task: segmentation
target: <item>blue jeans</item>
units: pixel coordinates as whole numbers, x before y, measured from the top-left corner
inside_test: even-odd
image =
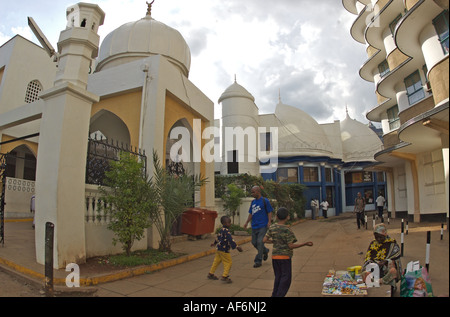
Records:
[[[252,229],[252,245],[256,248],[258,252],[254,260],[255,264],[261,264],[263,259],[263,254],[268,254],[269,250],[270,249],[266,248],[263,242],[263,239],[267,231],[267,227],[264,227],[256,229]]]

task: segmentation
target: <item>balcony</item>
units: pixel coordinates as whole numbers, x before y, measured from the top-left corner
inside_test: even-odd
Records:
[[[382,50],[378,50],[374,53],[371,52],[371,54],[369,58],[360,69],[359,73],[360,77],[369,82],[374,82],[374,74],[378,73],[378,65],[385,59],[386,53],[383,46]],[[372,51],[377,49],[372,48]]]
[[[386,98],[375,107],[369,111],[366,115],[366,117],[369,121],[380,122],[381,122],[382,119],[386,118],[387,114],[386,113],[388,109],[394,106],[397,102],[396,98]],[[382,97],[380,96],[379,101]]]
[[[401,112],[400,111],[399,116],[401,124],[402,124],[417,116],[430,110],[434,108],[434,102],[432,96],[429,96],[424,99]]]
[[[372,13],[373,17],[371,23],[368,24],[365,31],[365,39],[367,43],[374,47],[381,50],[384,46],[384,38],[383,34],[388,27],[389,29],[389,24],[402,12],[404,11],[403,1],[393,0],[380,0],[376,4]]]
[[[400,143],[400,139],[398,137],[398,131],[397,129],[383,135],[383,144],[384,150],[387,149],[391,148],[398,145]]]
[[[406,55],[414,57],[423,55],[421,44],[418,40],[415,41],[411,40],[412,34],[418,39],[422,32],[422,31],[427,25],[431,25],[432,21],[437,15],[444,10],[433,1],[423,0],[415,0],[413,6],[409,8],[409,10],[399,21],[395,30],[395,41],[398,48]]]
[[[350,33],[354,40],[362,44],[366,44],[365,35],[365,30],[367,26],[368,21],[370,21],[370,17],[372,13],[371,8],[366,6],[362,10],[358,15],[358,16],[352,25],[350,31]]]
[[[448,135],[449,131],[449,103],[447,102],[439,106],[431,108],[430,110],[423,112],[413,117],[401,125],[398,131],[399,139],[405,142],[410,142],[414,145],[410,148],[411,153],[421,153],[426,151],[430,151],[435,149],[442,148],[442,135]],[[418,114],[421,110],[417,109]],[[413,115],[411,112],[410,116]]]

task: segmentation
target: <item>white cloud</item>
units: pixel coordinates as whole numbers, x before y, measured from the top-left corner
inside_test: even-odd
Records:
[[[364,82],[357,74],[366,57],[363,45],[357,43],[351,38],[349,29],[355,17],[343,9],[341,1],[285,0],[272,1],[262,0],[201,0],[189,1],[183,0],[157,1],[153,4],[152,17],[180,31],[191,48],[192,58],[190,78],[216,105],[216,117],[220,117],[220,109],[216,102],[223,91],[232,84],[235,74],[239,83],[255,96],[257,105],[262,113],[273,112],[278,101],[279,89],[284,103],[301,108],[321,123],[345,118],[345,106],[348,105],[350,116],[366,123],[365,112],[376,105],[373,83]],[[0,9],[0,41],[4,42],[16,32],[21,32],[28,37],[31,33],[27,32],[26,17],[32,15],[55,48],[61,30],[65,27],[65,8],[73,4],[73,0],[58,1],[56,5],[37,5],[35,1],[25,0],[18,2],[9,2],[5,11]],[[125,23],[137,20],[145,16],[147,8],[143,0],[100,0],[94,1],[106,12],[105,24],[100,27],[99,33],[102,39],[110,32]]]
[[[31,41],[34,41],[34,36],[30,28],[28,27],[12,27],[11,30],[13,34],[18,34],[27,39]]]

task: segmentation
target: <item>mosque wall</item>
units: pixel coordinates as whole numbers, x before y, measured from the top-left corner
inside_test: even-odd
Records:
[[[111,112],[121,119],[125,124],[129,131],[130,137],[130,146],[138,147],[139,143],[139,129],[142,91],[132,91],[134,92],[129,92],[102,99],[93,105],[91,113],[91,125],[92,123],[92,119],[103,110]],[[95,132],[94,130],[89,132]]]
[[[12,39],[1,47],[0,56],[0,70],[3,74],[0,83],[0,113],[6,112],[25,104],[26,95],[28,84],[32,81],[36,80],[40,83],[42,91],[53,87],[53,80],[56,73],[56,65],[42,48],[18,35]]]
[[[180,101],[170,94],[166,94],[165,114],[164,125],[164,137],[169,138],[171,129],[178,120],[185,120],[190,126],[191,136],[191,141],[195,143],[193,137],[200,141],[200,149],[196,149],[192,148],[190,155],[193,159],[193,152],[200,150],[204,148],[206,141],[202,138],[201,134],[207,126],[205,120],[195,113]],[[185,162],[188,164],[194,164],[194,168],[191,168],[194,174],[206,175],[206,163],[202,158],[200,162]],[[200,191],[200,206],[206,206],[206,189],[204,185]],[[194,126],[194,120],[200,120],[200,131],[195,131]],[[164,142],[164,148],[163,153],[167,153],[166,142]],[[163,164],[165,164],[165,160],[162,160]],[[200,165],[196,167],[195,165]]]

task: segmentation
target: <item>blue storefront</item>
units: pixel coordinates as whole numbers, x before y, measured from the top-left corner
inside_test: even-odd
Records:
[[[386,185],[384,173],[377,173],[363,170],[365,166],[371,165],[371,162],[344,163],[340,160],[327,157],[294,156],[296,157],[279,158],[278,163],[278,168],[276,172],[262,175],[265,180],[271,180],[283,183],[298,183],[303,184],[307,187],[304,193],[306,201],[305,209],[307,218],[311,213],[311,209],[310,205],[311,199],[316,199],[320,202],[326,199],[329,204],[329,216],[342,214],[340,213],[353,210],[354,201],[359,191],[366,198],[367,210],[375,209],[374,202],[380,190],[386,198]]]

